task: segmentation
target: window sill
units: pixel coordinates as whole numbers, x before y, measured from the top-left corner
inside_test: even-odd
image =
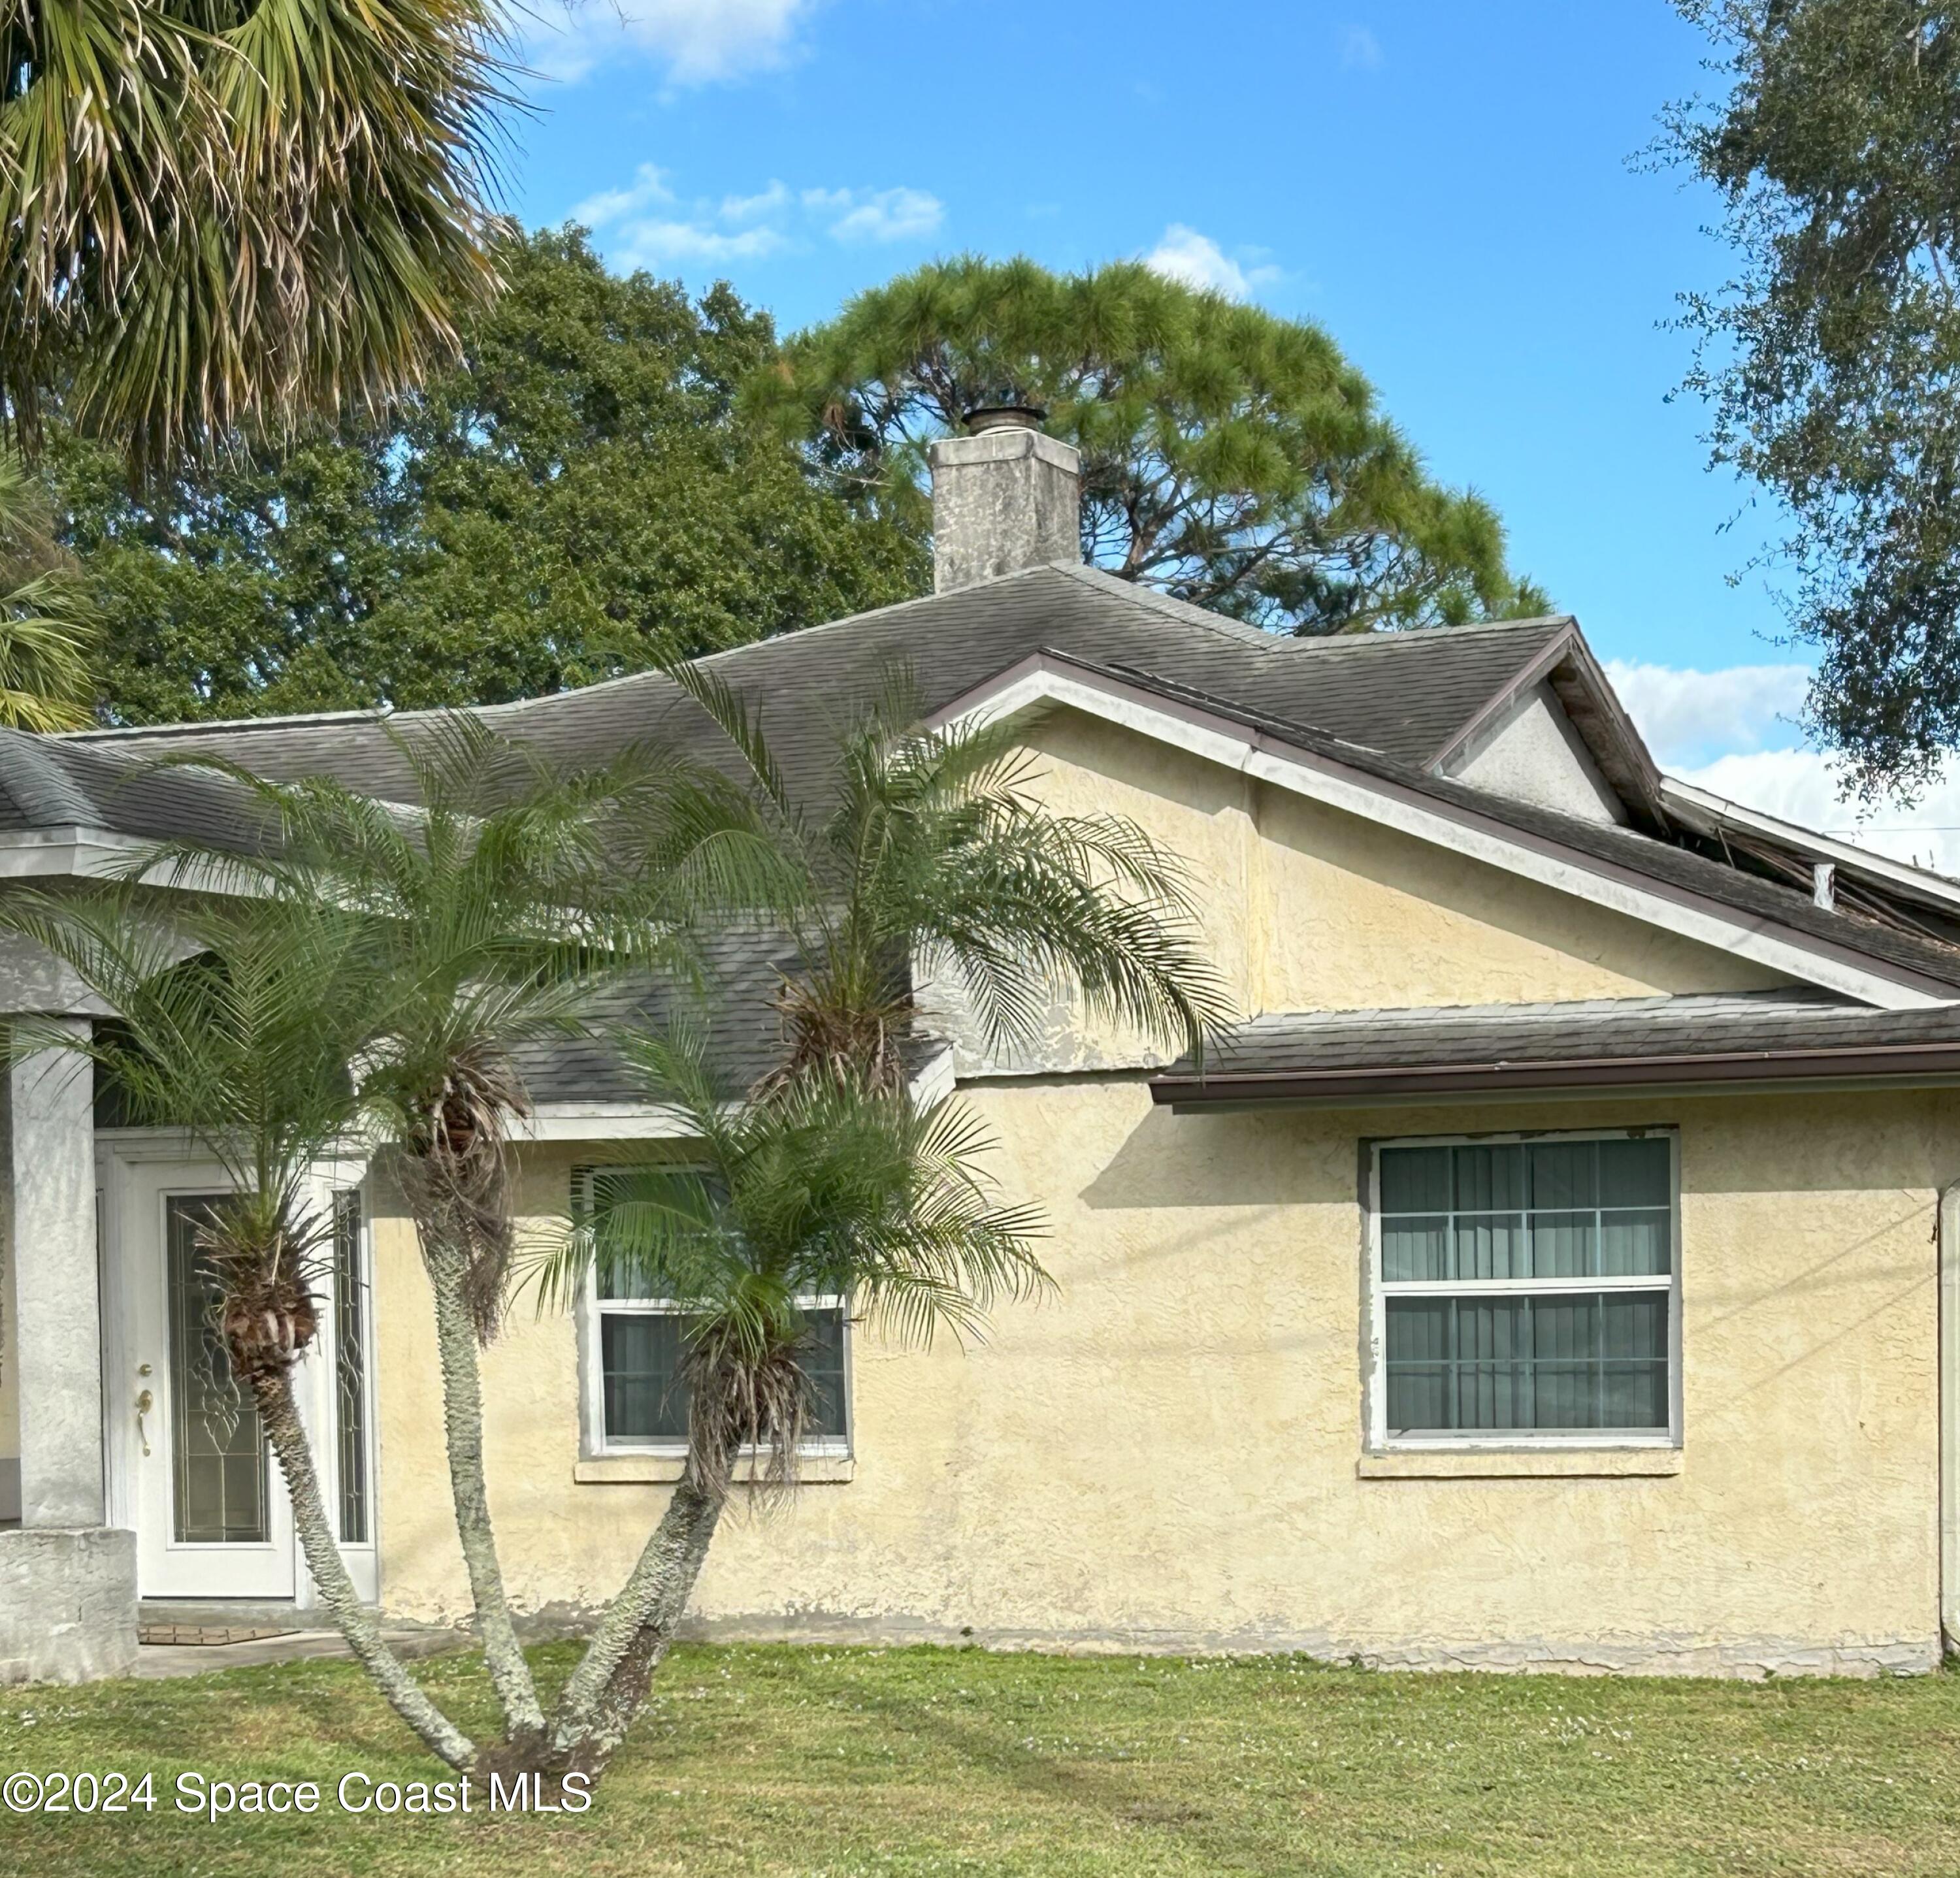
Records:
[[[676,1454],[628,1454],[583,1458],[574,1463],[574,1479],[580,1484],[671,1484],[681,1479],[684,1470],[684,1457]],[[847,1455],[807,1455],[800,1460],[797,1476],[800,1485],[848,1484],[854,1476],[854,1458]],[[737,1461],[733,1477],[739,1484],[751,1482],[757,1476],[754,1460],[746,1457]]]
[[[1645,1477],[1678,1476],[1682,1471],[1682,1451],[1670,1446],[1617,1448],[1414,1449],[1365,1454],[1358,1458],[1356,1473],[1363,1479],[1424,1479]]]

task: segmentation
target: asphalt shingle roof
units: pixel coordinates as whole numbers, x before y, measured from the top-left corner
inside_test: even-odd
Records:
[[[684,1015],[699,1035],[707,1066],[717,1083],[733,1094],[749,1088],[780,1062],[781,1031],[772,999],[798,958],[794,945],[778,934],[738,933],[719,936],[705,950],[702,985],[680,989],[673,983],[647,980],[622,984],[610,993],[593,1015],[597,1035],[578,1041],[536,1041],[515,1053],[517,1066],[534,1104],[636,1103],[645,1100],[644,1092],[606,1038],[636,1024],[660,1030]]]
[[[1542,809],[1432,774],[1426,767],[1490,702],[1534,670],[1573,627],[1564,617],[1413,633],[1302,640],[1275,637],[1085,567],[1048,566],[740,647],[703,662],[761,710],[765,732],[793,790],[819,797],[828,781],[838,729],[886,688],[895,665],[907,669],[919,710],[937,711],[1031,654],[1045,650],[1190,702],[1511,830],[1936,981],[1960,987],[1960,949],[1812,904],[1809,895],[1653,837]],[[394,738],[413,738],[426,716],[404,712],[388,722],[359,713],[12,740],[0,755],[0,827],[28,828],[71,821],[88,805],[107,828],[149,838],[183,831],[223,839],[235,795],[214,779],[167,772],[126,782],[131,769],[165,753],[215,752],[274,780],[326,774],[385,799],[412,799],[412,777]],[[638,742],[709,761],[728,760],[725,744],[704,713],[663,674],[650,673],[484,711],[483,717],[552,760],[584,766]]]
[[[1886,1011],[1824,993],[1795,988],[1758,993],[1684,995],[1522,1004],[1360,1009],[1262,1015],[1236,1028],[1199,1066],[1186,1057],[1155,1080],[1158,1100],[1187,1100],[1201,1087],[1218,1098],[1251,1085],[1325,1079],[1332,1088],[1343,1077],[1451,1069],[1512,1072],[1526,1082],[1531,1066],[1634,1064],[1659,1060],[1691,1066],[1699,1060],[1929,1051],[1960,1060],[1960,1005]]]
[[[919,710],[929,714],[1035,650],[1046,647],[1090,662],[1123,664],[1284,716],[1414,764],[1427,762],[1478,710],[1571,626],[1564,617],[1424,632],[1316,640],[1281,638],[1088,568],[1050,565],[759,642],[702,661],[746,699],[763,701],[765,732],[793,785],[818,787],[833,752],[836,730],[882,692],[896,664],[908,670]],[[355,713],[74,734],[57,745],[158,754],[166,749],[215,751],[275,780],[324,774],[375,794],[404,798],[412,787],[399,752],[376,717]],[[718,733],[694,704],[663,674],[648,673],[483,711],[485,720],[552,757],[588,764],[641,740],[712,760],[722,752]],[[396,713],[396,732],[412,736],[421,713]]]

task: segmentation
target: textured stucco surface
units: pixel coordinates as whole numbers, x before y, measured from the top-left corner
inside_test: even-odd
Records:
[[[136,1660],[138,1644],[135,1536],[131,1531],[98,1528],[78,1530],[46,1528],[0,1531],[0,1683],[39,1681],[80,1682],[128,1673]]]
[[[1548,682],[1542,682],[1526,691],[1476,735],[1447,767],[1447,773],[1466,783],[1528,802],[1596,821],[1624,824],[1628,814],[1593,760]]]
[[[1073,446],[1032,430],[1005,427],[978,435],[941,440],[928,453],[933,484],[935,589],[942,592],[1052,562],[1079,561],[1079,454]]]
[[[1096,1066],[1138,1060],[1134,1041],[1057,1031],[1048,1059],[1071,1074],[969,1082],[966,1094],[998,1133],[1004,1189],[1047,1209],[1053,1296],[1003,1312],[984,1346],[905,1351],[859,1333],[853,1351],[853,1477],[730,1523],[716,1543],[694,1606],[702,1628],[733,1634],[979,1641],[1078,1648],[1294,1648],[1391,1664],[1723,1672],[1922,1670],[1937,1660],[1936,1192],[1960,1172],[1960,1098],[1901,1092],[1181,1117],[1152,1107],[1141,1076]],[[1678,1473],[1588,1476],[1363,1477],[1364,1305],[1357,1172],[1368,1136],[1639,1124],[1681,1130],[1685,1445]],[[1039,727],[1044,790],[1058,806],[1134,815],[1190,861],[1211,945],[1234,996],[1247,1011],[1540,999],[1755,988],[1775,979],[1725,954],[1059,713]],[[493,1503],[515,1598],[539,1612],[591,1606],[616,1590],[665,1501],[662,1486],[578,1481],[578,1355],[572,1322],[520,1308],[484,1362]],[[466,1604],[446,1492],[428,1294],[406,1223],[380,1201],[376,1219],[382,1597],[402,1616],[447,1621]],[[552,1149],[526,1161],[526,1206],[539,1217],[564,1208],[577,1150]]]
[[[1526,1002],[1770,988],[1789,980],[1755,963],[1343,812],[1288,793],[1071,711],[1056,710],[1030,730],[1031,787],[1061,812],[1128,816],[1187,863],[1211,957],[1242,1012]],[[1036,1057],[1002,1059],[986,1048],[943,998],[934,1013],[959,1042],[959,1066],[967,1074],[1039,1066],[1077,1069],[1166,1061],[1175,1053],[1103,1028],[1084,1028],[1059,1009]]]
[[[854,1477],[730,1524],[716,1543],[695,1605],[705,1627],[747,1634],[934,1638],[1082,1647],[1297,1648],[1389,1664],[1720,1671],[1926,1669],[1936,1659],[1935,1193],[1960,1151],[1952,1099],[1894,1094],[1849,1102],[1800,1097],[1404,1114],[1177,1117],[1151,1108],[1141,1082],[1099,1079],[985,1089],[975,1098],[1002,1138],[1002,1177],[1049,1208],[1053,1298],[1002,1313],[986,1346],[905,1352],[861,1334],[854,1362]],[[1361,1133],[1631,1123],[1678,1122],[1682,1131],[1685,1451],[1678,1476],[1618,1478],[1362,1479],[1362,1294],[1355,1184]],[[613,1590],[663,1503],[662,1487],[577,1483],[576,1345],[569,1320],[519,1312],[485,1362],[494,1503],[516,1597],[531,1608],[590,1605]],[[378,1255],[383,1597],[402,1616],[449,1619],[465,1607],[460,1564],[447,1511],[425,1287],[406,1231],[383,1219]],[[568,1157],[531,1167],[530,1204],[558,1204]]]
[[[15,1062],[5,1076],[5,1177],[0,1209],[11,1285],[21,1516],[27,1527],[83,1527],[100,1524],[104,1517],[104,1475],[102,1451],[101,1331],[95,1228],[94,1126],[90,1078],[84,1063],[66,1051],[47,1051]]]

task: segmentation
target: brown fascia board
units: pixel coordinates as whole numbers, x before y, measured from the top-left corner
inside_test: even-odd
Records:
[[[1660,796],[1661,772],[1589,647],[1576,620],[1568,616],[1563,628],[1522,670],[1513,675],[1475,712],[1423,765],[1440,774],[1447,761],[1519,697],[1542,682],[1548,682],[1606,779],[1649,832],[1663,832],[1670,826]]]
[[[1960,1043],[1567,1059],[1548,1061],[1501,1060],[1430,1065],[1380,1066],[1353,1069],[1157,1076],[1150,1085],[1153,1104],[1181,1108],[1401,1098],[1418,1099],[1498,1092],[1638,1089],[1659,1086],[1672,1089],[1701,1085],[1803,1084],[1883,1081],[1895,1087],[1960,1078]]]

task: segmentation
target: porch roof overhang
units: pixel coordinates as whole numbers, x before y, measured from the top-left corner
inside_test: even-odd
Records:
[[[1150,1081],[1153,1102],[1181,1111],[1290,1106],[1350,1107],[1501,1099],[1507,1096],[1589,1093],[1713,1094],[1725,1091],[1917,1087],[1960,1084],[1960,1005],[1888,1012],[1797,992],[1581,1001],[1551,1004],[1281,1014],[1255,1019],[1236,1031],[1207,1063],[1185,1059]]]

